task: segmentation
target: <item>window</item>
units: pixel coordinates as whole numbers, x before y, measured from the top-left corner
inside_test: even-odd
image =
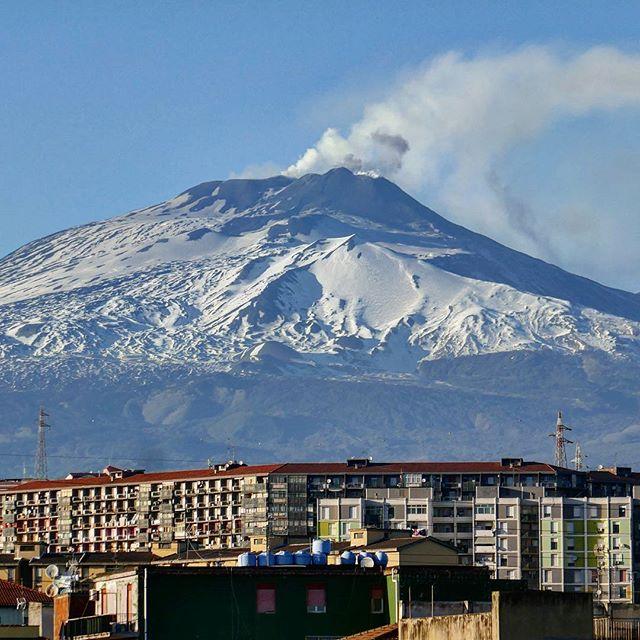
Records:
[[[421,486],[423,483],[422,474],[417,474],[409,473],[404,475],[404,479],[406,486]]]
[[[517,579],[516,570],[509,570],[507,573],[507,575],[508,579],[513,580]]]
[[[258,614],[274,614],[276,611],[276,591],[274,585],[257,585],[256,610]]]
[[[322,507],[321,508],[321,519],[324,520],[329,520],[330,518],[330,507],[324,506]]]
[[[551,550],[557,550],[558,548],[558,539],[556,538],[552,538],[550,541],[550,546]]]
[[[551,517],[552,514],[551,505],[543,505],[543,517],[547,518]]]
[[[348,511],[349,515],[349,519],[357,519],[358,517],[358,510],[356,506],[349,506]]]
[[[571,551],[575,550],[575,539],[573,538],[567,538],[566,541],[566,546],[567,550]]]
[[[618,516],[623,518],[626,517],[626,506],[624,505],[620,505],[618,509],[619,513],[618,512]]]
[[[387,505],[387,515],[388,519],[394,519],[395,517],[395,507]]]
[[[550,529],[551,533],[558,533],[559,531],[559,523],[556,521],[552,521],[550,524]]]
[[[326,613],[326,593],[324,585],[309,585],[307,588],[307,612],[312,613]]]
[[[494,513],[494,506],[490,504],[480,504],[475,506],[475,513],[478,514],[482,514],[493,515]]]
[[[612,545],[613,549],[620,549],[621,547],[621,539],[618,537],[614,537],[612,540]]]
[[[550,559],[551,566],[556,567],[560,566],[559,565],[559,556],[556,554],[551,554]]]
[[[598,518],[599,516],[599,510],[597,506],[589,506],[589,517],[592,518]]]
[[[618,581],[621,582],[627,582],[628,580],[628,576],[627,569],[620,569],[618,573]]]
[[[626,598],[627,596],[627,588],[623,586],[622,586],[618,588],[618,597],[621,598]]]
[[[544,570],[543,574],[544,580],[545,583],[549,583],[553,582],[553,574],[551,570]]]
[[[371,591],[371,613],[376,614],[380,614],[384,613],[384,606],[383,589],[380,587],[373,587]]]
[[[574,527],[574,523],[572,522],[565,522],[564,525],[565,530],[567,534],[573,534],[575,530]]]
[[[612,533],[616,534],[620,533],[620,523],[618,522],[613,522],[612,525]]]
[[[506,517],[511,518],[515,517],[515,506],[511,505],[509,506],[507,506],[506,513]]]
[[[428,507],[424,505],[408,505],[407,510],[408,515],[428,515]]]

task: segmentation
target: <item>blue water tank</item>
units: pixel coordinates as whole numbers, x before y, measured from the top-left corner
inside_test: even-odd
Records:
[[[256,555],[250,552],[246,552],[239,555],[237,561],[237,565],[241,567],[255,567],[257,563]]]
[[[281,551],[276,553],[276,564],[281,565],[294,565],[294,558],[292,553],[288,551]]]
[[[376,561],[374,554],[370,552],[363,551],[359,552],[357,560],[358,565],[362,567],[371,567],[375,565]]]
[[[312,556],[314,565],[326,565],[327,563],[327,554],[325,553],[313,553]]]
[[[331,549],[331,541],[323,539],[315,539],[312,543],[312,554],[326,554],[330,553]]]
[[[342,553],[340,557],[342,565],[355,565],[356,561],[356,555],[351,551],[347,550]]]
[[[386,567],[388,563],[388,556],[385,552],[381,551],[377,551],[375,554],[375,558],[376,564],[377,564],[383,567]]]
[[[309,566],[314,562],[311,555],[308,551],[304,550],[299,550],[301,551],[296,552],[294,556],[294,563],[297,565]]]
[[[257,566],[272,566],[276,564],[274,555],[270,552],[261,552],[257,557]]]

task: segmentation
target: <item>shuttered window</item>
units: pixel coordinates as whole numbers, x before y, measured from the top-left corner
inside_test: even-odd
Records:
[[[378,614],[384,612],[384,608],[383,589],[380,587],[373,587],[371,590],[371,613]]]
[[[256,607],[257,613],[268,614],[272,614],[276,612],[276,591],[274,585],[259,584],[257,587]]]
[[[326,613],[326,593],[324,585],[309,585],[307,588],[307,611],[310,613]]]

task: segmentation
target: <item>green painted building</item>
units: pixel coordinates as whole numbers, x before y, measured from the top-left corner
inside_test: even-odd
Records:
[[[413,567],[389,569],[334,565],[305,567],[276,565],[272,567],[201,567],[197,568],[154,566],[106,576],[95,581],[95,593],[100,594],[96,604],[96,617],[113,620],[147,640],[205,639],[244,640],[331,640],[394,622],[398,612],[410,602],[428,602],[433,594],[438,602],[490,601],[492,590],[522,588],[525,584],[514,580],[505,586],[490,579],[488,570],[476,567],[455,566]],[[79,636],[83,630],[82,621],[73,621]]]

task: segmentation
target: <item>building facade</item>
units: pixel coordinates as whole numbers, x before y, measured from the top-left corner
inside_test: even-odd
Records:
[[[256,466],[233,462],[207,469],[152,473],[107,467],[101,474],[71,474],[67,479],[11,483],[0,490],[0,553],[13,554],[43,547],[45,553],[168,552],[181,542],[203,549],[221,549],[247,546],[262,538],[266,547],[285,542],[306,541],[315,535],[346,541],[351,528],[369,527],[423,530],[429,535],[455,545],[461,552],[462,562],[488,567],[496,578],[525,579],[532,586],[561,590],[591,589],[610,600],[630,600],[633,596],[633,576],[640,543],[640,503],[633,498],[640,479],[627,468],[583,472],[507,457],[497,462],[426,462],[376,463],[366,459],[351,459],[343,463],[291,463]]]
[[[634,498],[635,477],[624,469],[622,477],[614,471],[594,474],[573,474],[571,481],[550,479],[544,474],[536,478],[527,473],[525,464],[522,478],[516,479],[503,472],[495,479],[475,481],[475,495],[452,500],[442,500],[450,491],[449,486],[465,483],[464,477],[457,484],[449,480],[428,488],[399,487],[392,489],[367,490],[363,498],[323,498],[318,501],[318,534],[336,540],[347,540],[350,529],[367,526],[413,530],[453,544],[460,550],[462,563],[488,567],[496,579],[524,579],[533,588],[562,591],[590,591],[601,602],[631,602],[640,600],[632,578],[639,568],[640,502]],[[440,488],[449,484],[444,495]]]

